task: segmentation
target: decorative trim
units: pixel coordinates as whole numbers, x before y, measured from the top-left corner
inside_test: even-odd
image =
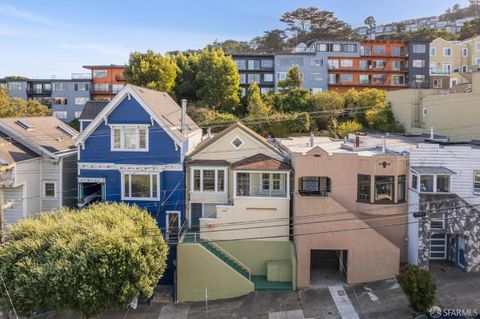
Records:
[[[125,164],[105,163],[93,163],[86,162],[82,163],[78,163],[78,169],[101,170],[116,170],[132,172],[151,172],[174,171],[183,171],[183,166],[180,164],[148,165]]]
[[[105,178],[101,178],[85,177],[78,177],[77,179],[78,183],[105,183],[106,181],[106,179]]]
[[[245,141],[238,135],[236,136],[231,140],[230,144],[237,150],[239,150],[245,143]],[[233,143],[236,139],[238,139],[242,142],[241,143],[238,147]]]

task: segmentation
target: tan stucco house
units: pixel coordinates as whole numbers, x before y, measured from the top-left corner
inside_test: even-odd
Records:
[[[181,301],[191,301],[204,300],[206,288],[210,299],[216,299],[240,296],[256,290],[291,290],[295,288],[295,262],[293,245],[290,240],[289,224],[290,212],[290,182],[291,168],[285,155],[261,136],[238,122],[213,136],[208,136],[195,150],[187,155],[186,173],[188,232],[182,236],[177,252],[177,299]]]
[[[407,151],[416,144],[414,140],[400,136],[389,136],[384,139],[380,136],[350,135],[348,139],[336,140],[325,137],[295,137],[278,140],[279,145],[289,154],[295,174],[292,198],[293,202],[294,238],[297,256],[297,286],[301,288],[341,282],[346,282],[350,284],[392,278],[397,274],[401,260],[406,260],[407,217],[406,190],[408,170],[407,165]]]

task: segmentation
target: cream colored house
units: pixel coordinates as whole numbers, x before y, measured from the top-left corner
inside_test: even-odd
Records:
[[[460,70],[464,72],[467,72],[469,64],[468,58],[469,52],[467,44],[457,41],[448,41],[440,37],[433,40],[430,44],[430,71],[431,75],[440,74],[450,74],[456,70]]]
[[[467,64],[470,70],[473,71],[477,71],[477,70],[480,65],[480,36],[476,36],[462,41],[461,44],[467,47]]]
[[[442,91],[434,89],[409,89],[393,92],[387,92],[387,98],[392,106],[392,110],[396,120],[403,125],[407,134],[430,134],[431,128],[433,128],[435,135],[447,136],[450,141],[468,141],[480,138],[480,103],[480,73],[474,72],[472,75],[472,84],[458,86],[461,88]]]
[[[295,271],[294,251],[290,239],[289,225],[290,211],[290,180],[291,168],[283,153],[258,134],[238,122],[212,137],[209,137],[187,156],[186,178],[187,198],[186,208],[189,230],[182,238],[177,250],[178,299],[182,301],[204,300],[205,286],[209,286],[209,295],[211,299],[235,297],[257,290],[273,289],[292,290],[295,283],[294,277]]]

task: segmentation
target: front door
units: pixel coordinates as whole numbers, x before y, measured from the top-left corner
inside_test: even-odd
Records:
[[[178,211],[167,211],[166,216],[167,220],[166,221],[166,230],[167,240],[170,241],[174,241],[178,240],[178,236],[180,228],[180,212]]]
[[[190,229],[197,230],[199,230],[200,226],[200,220],[203,216],[203,207],[202,203],[191,203],[190,210]]]
[[[466,261],[466,241],[464,237],[460,236],[458,236],[457,247],[457,263],[461,268],[465,268],[466,264],[465,259]]]

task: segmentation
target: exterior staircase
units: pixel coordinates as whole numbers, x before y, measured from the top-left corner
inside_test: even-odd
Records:
[[[201,245],[230,267],[247,279],[251,281],[251,272],[249,268],[243,264],[237,259],[214,242],[202,239],[201,239],[199,235],[195,233],[186,233],[183,242],[186,243],[197,243]]]

